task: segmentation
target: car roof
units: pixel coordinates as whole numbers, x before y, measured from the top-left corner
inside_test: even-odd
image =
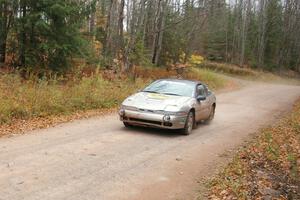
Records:
[[[198,85],[196,84],[201,84],[206,85],[202,83],[203,82],[198,81],[183,79],[160,79],[156,81],[163,81],[178,82],[190,84],[193,84]]]

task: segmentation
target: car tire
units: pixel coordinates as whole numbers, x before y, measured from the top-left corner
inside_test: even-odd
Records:
[[[124,126],[127,128],[132,127],[132,125],[131,124],[127,122],[123,122]]]
[[[208,119],[205,120],[205,123],[208,124],[214,119],[215,115],[215,110],[216,106],[214,104],[213,106],[212,104],[211,109]]]
[[[182,129],[182,133],[185,135],[190,135],[195,125],[195,117],[194,112],[190,111],[188,114],[185,125],[184,129]]]

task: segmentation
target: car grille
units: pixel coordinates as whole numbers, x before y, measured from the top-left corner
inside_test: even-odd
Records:
[[[134,118],[130,118],[131,121],[141,122],[146,123],[158,125],[161,125],[162,123],[158,121],[149,120],[141,119]]]
[[[155,110],[141,109],[137,109],[141,112],[150,113],[160,114],[164,114],[164,111],[159,110]]]

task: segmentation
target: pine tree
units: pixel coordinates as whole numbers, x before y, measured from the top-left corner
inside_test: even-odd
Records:
[[[87,15],[85,2],[62,0],[20,0],[20,10],[15,20],[15,24],[14,28],[19,42],[15,45],[19,48],[18,55],[18,65],[23,68],[32,67],[46,68],[57,71],[63,71],[68,66],[69,60],[72,56],[81,54],[84,51],[81,49],[84,41],[80,33],[80,29],[84,18]]]

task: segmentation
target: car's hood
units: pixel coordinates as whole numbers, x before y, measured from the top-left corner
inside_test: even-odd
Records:
[[[158,94],[152,93],[140,92],[127,98],[123,103],[123,105],[136,107],[140,109],[153,110],[157,110],[174,111],[179,110],[187,101],[191,99],[191,97],[187,97],[171,95]]]

